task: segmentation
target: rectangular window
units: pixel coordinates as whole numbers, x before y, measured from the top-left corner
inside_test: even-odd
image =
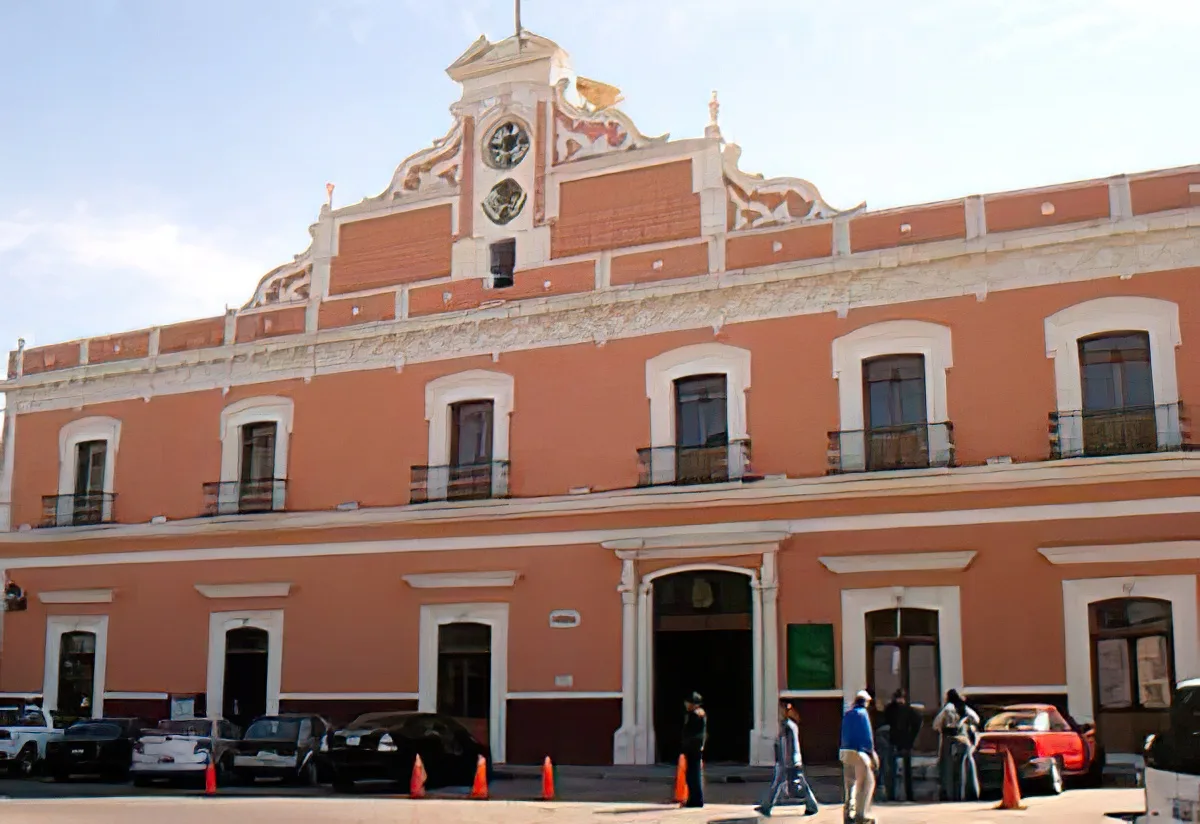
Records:
[[[865,386],[866,412],[866,429],[874,429],[927,423],[924,355],[897,355],[871,359],[863,362],[863,378]]]
[[[808,690],[833,689],[835,684],[834,632],[832,624],[788,624],[787,629],[787,682],[789,690]]]
[[[494,401],[489,400],[456,403],[451,406],[451,466],[469,466],[492,463]]]
[[[728,444],[728,407],[725,375],[705,375],[685,378],[675,381],[676,415],[676,446],[684,448],[723,446]]]
[[[275,453],[277,425],[274,421],[248,424],[241,427],[242,448],[241,453],[240,479],[244,485],[274,480],[275,468]]]
[[[516,258],[515,249],[516,243],[515,239],[508,239],[491,244],[489,248],[491,281],[492,288],[505,288],[513,286]]]
[[[96,645],[96,634],[91,632],[64,632],[60,640],[58,696],[58,712],[64,716],[81,717],[91,717],[94,697],[94,672]]]
[[[485,624],[469,623],[452,623],[438,627],[438,689],[437,712],[457,719],[487,719],[490,714],[491,627]]]
[[[99,495],[104,492],[104,480],[106,465],[107,441],[99,440],[78,443],[76,450],[75,496],[81,496]]]
[[[1153,406],[1154,400],[1149,337],[1146,332],[1121,332],[1079,340],[1079,348],[1083,396],[1083,408],[1085,412],[1096,412]]]

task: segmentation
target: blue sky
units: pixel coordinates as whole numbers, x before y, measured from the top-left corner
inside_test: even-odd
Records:
[[[446,131],[457,89],[443,71],[481,32],[497,40],[513,30],[510,0],[0,0],[0,349],[14,348],[18,335],[39,344],[215,314],[247,300],[261,274],[303,250],[329,180],[336,184],[335,203],[346,204],[383,190],[398,162]],[[809,178],[835,207],[866,201],[875,208],[1200,162],[1200,0],[739,0],[607,0],[601,3],[524,0],[524,26],[563,45],[579,73],[622,87],[626,110],[646,133],[697,137],[705,127],[710,90],[720,90],[722,132],[744,148],[743,169]]]

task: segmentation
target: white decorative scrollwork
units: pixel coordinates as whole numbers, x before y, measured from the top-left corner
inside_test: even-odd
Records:
[[[556,84],[554,92],[555,119],[554,128],[555,136],[554,163],[558,164],[613,152],[640,148],[648,145],[666,142],[670,134],[649,137],[641,133],[626,114],[611,105],[593,110],[578,107],[567,100],[565,95],[570,79],[564,78]]]
[[[728,196],[733,209],[732,230],[752,229],[767,226],[825,219],[860,212],[866,209],[865,202],[849,210],[836,210],[828,204],[814,185],[803,179],[788,177],[766,179],[760,174],[750,174],[737,169],[742,148],[731,143],[726,145],[722,153],[722,162]]]
[[[431,146],[412,155],[398,166],[388,187],[377,199],[395,199],[437,187],[456,187],[460,181],[463,143],[462,120],[456,117],[454,124],[446,135],[434,141]]]
[[[309,297],[311,285],[312,259],[313,248],[311,244],[304,253],[296,256],[292,262],[284,264],[270,271],[260,280],[250,301],[241,308],[248,309],[272,305],[306,301]],[[310,236],[315,236],[317,223],[309,227]]]

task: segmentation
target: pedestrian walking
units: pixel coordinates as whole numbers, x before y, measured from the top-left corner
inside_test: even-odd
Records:
[[[889,730],[890,752],[884,759],[883,768],[886,795],[889,801],[899,801],[897,786],[897,771],[902,768],[904,776],[904,796],[909,803],[914,801],[912,774],[912,759],[913,749],[923,723],[922,714],[908,702],[905,690],[898,689],[884,711],[884,721]]]
[[[934,727],[939,735],[939,754],[938,759],[939,785],[939,798],[943,801],[956,801],[963,799],[963,780],[964,754],[961,727],[965,719],[971,719],[976,726],[979,722],[979,716],[966,703],[954,688],[946,693],[946,703],[934,719]]]
[[[780,732],[776,742],[776,760],[774,778],[763,802],[756,810],[765,816],[770,816],[772,808],[779,804],[782,796],[788,796],[797,801],[803,800],[806,809],[805,815],[815,815],[818,811],[818,805],[804,771],[801,752],[799,728],[799,710],[790,703],[785,706]]]
[[[846,713],[842,719],[839,756],[843,769],[844,804],[845,820],[854,824],[873,824],[874,820],[867,815],[873,796],[875,780],[874,772],[880,765],[875,751],[871,723],[867,709],[872,697],[865,690],[856,694],[853,706]]]
[[[682,753],[686,760],[686,781],[688,789],[688,798],[685,807],[703,807],[703,754],[707,737],[707,719],[701,695],[694,691],[685,702],[686,712],[682,735]]]
[[[972,791],[974,800],[981,800],[981,790],[975,754],[979,736],[979,716],[964,701],[962,715],[955,740],[958,753],[960,773],[959,777],[960,795],[961,800],[968,800],[968,791]]]

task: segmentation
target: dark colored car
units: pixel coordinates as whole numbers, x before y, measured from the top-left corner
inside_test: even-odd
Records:
[[[308,786],[315,786],[322,774],[318,761],[324,757],[318,752],[320,743],[329,730],[328,722],[319,716],[306,714],[282,714],[257,717],[247,728],[241,740],[235,743],[232,767],[234,780],[251,781],[260,778],[279,779]]]
[[[1050,705],[1036,704],[1007,706],[985,723],[976,752],[982,787],[993,791],[1002,787],[1005,755],[1011,752],[1024,793],[1033,788],[1054,795],[1062,793],[1067,779],[1075,779],[1096,786],[1100,785],[1104,764],[1104,753],[1097,745],[1094,727],[1079,725],[1069,716]]]
[[[48,774],[58,781],[65,781],[73,775],[96,775],[115,780],[124,780],[128,778],[134,745],[145,722],[135,718],[80,719],[66,729],[62,739],[47,743],[45,767]]]
[[[327,748],[336,792],[350,792],[358,781],[388,781],[397,783],[407,792],[416,755],[420,754],[427,777],[426,786],[430,788],[472,785],[480,755],[486,758],[490,772],[490,753],[461,724],[448,717],[430,713],[369,713],[359,717],[344,729],[329,734],[322,746]]]

